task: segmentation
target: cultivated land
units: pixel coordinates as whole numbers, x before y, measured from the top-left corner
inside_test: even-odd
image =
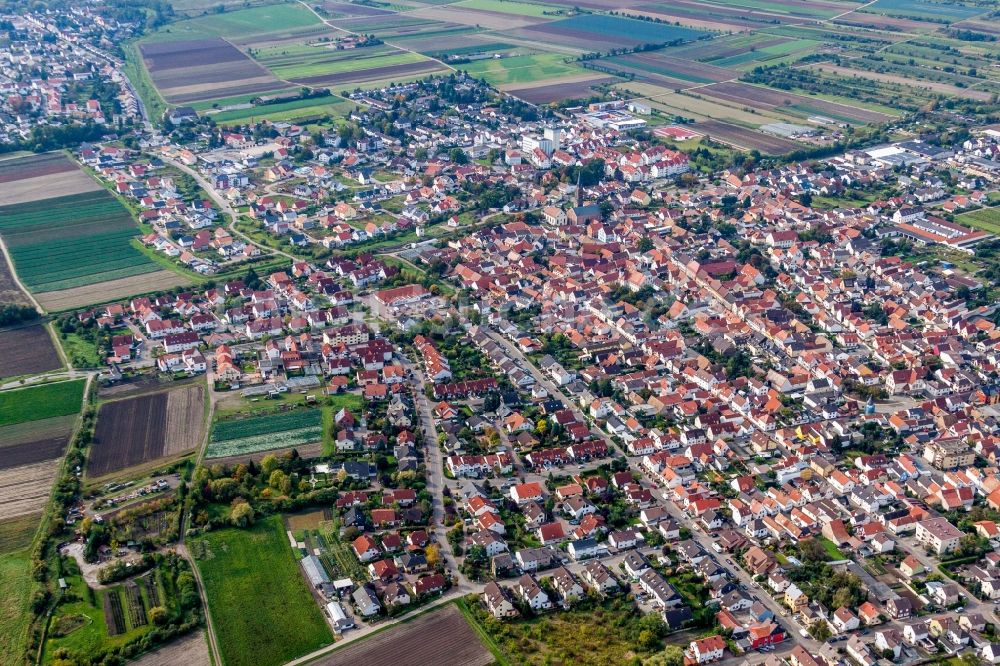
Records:
[[[173,641],[159,649],[144,655],[130,664],[134,666],[173,666],[177,665],[190,666],[210,666],[211,662],[209,655],[206,637],[202,631],[196,631]]]
[[[291,549],[280,517],[272,516],[259,521],[250,529],[229,529],[211,532],[191,540],[192,551],[200,554],[197,561],[205,587],[209,610],[219,641],[224,666],[276,666],[332,642],[332,634],[318,606],[307,587]]]
[[[80,411],[85,381],[84,379],[45,384],[31,387],[0,392],[0,426],[5,426],[72,414]]]
[[[438,666],[443,663],[452,666],[487,666],[495,661],[455,604],[448,604],[397,626],[334,651],[312,663],[318,666],[378,666],[395,662],[404,654],[407,666]]]
[[[164,271],[131,244],[139,231],[130,213],[111,195],[61,154],[46,154],[39,159],[32,157],[0,161],[0,178],[5,178],[3,191],[9,204],[0,206],[0,231],[20,279],[35,294],[47,294],[38,301],[51,312],[143,292],[145,283],[162,289],[165,282],[180,283],[175,274]],[[25,168],[22,173],[17,169],[23,161]]]
[[[27,464],[31,464],[61,457],[64,451],[76,419],[76,415],[66,415],[0,427],[0,470]]]
[[[100,185],[86,174],[78,169],[75,164],[62,153],[48,153],[40,155],[0,161],[0,206],[24,203],[60,196],[79,194],[100,189]]]
[[[94,443],[91,449],[86,472],[90,478],[100,477],[125,470],[131,467],[182,454],[196,448],[204,438],[204,387],[198,384],[176,389],[108,402],[99,409]]]
[[[285,83],[279,81],[266,70],[227,41],[217,37],[207,39],[149,43],[140,45],[142,55],[154,83],[168,102],[179,104],[241,94],[260,94],[288,87]]]
[[[50,460],[37,463],[13,467],[0,471],[0,521],[37,512],[43,507],[49,496],[58,471],[59,465]]]
[[[0,553],[0,598],[5,601],[0,605],[0,664],[14,664],[23,659],[27,643],[27,630],[31,620],[31,593],[35,586],[31,577],[31,558],[29,549],[22,549],[12,552]]]
[[[207,458],[216,458],[238,456],[281,448],[295,447],[307,444],[314,444],[322,440],[323,432],[321,421],[322,411],[316,408],[298,410],[280,414],[246,418],[242,417],[219,421],[214,424],[208,447],[205,454]]]
[[[0,332],[0,378],[40,373],[61,368],[63,365],[47,328],[40,324]]]
[[[185,285],[191,282],[183,276],[170,270],[155,270],[137,275],[103,281],[98,283],[46,292],[35,296],[44,309],[50,312],[58,312],[77,308],[88,305],[110,302],[136,295]]]

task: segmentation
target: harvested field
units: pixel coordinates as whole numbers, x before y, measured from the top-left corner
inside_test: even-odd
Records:
[[[76,165],[62,153],[58,152],[8,160],[0,161],[0,184],[4,184],[0,191],[0,206],[30,202],[42,199],[76,194],[101,189],[100,185],[85,173],[78,169]]]
[[[159,270],[154,272],[101,282],[100,283],[47,292],[36,297],[42,306],[49,312],[55,312],[73,309],[89,305],[104,303],[140,294],[169,289],[173,287],[189,284],[189,280],[178,274],[167,270]]]
[[[379,16],[393,14],[393,11],[347,2],[325,2],[319,7],[327,13],[324,15],[334,18],[370,16]]]
[[[2,457],[0,461],[0,470],[52,460],[61,457],[68,442],[69,432],[59,436],[37,439],[15,445],[4,445],[0,450]]]
[[[476,633],[469,625],[458,608],[453,604],[449,604],[375,635],[352,643],[341,649],[337,649],[312,663],[316,666],[380,666],[398,661],[399,655],[405,654],[407,666],[437,666],[444,663],[454,666],[486,666],[494,662],[493,656],[484,646]],[[430,636],[435,636],[436,640],[426,640]]]
[[[36,512],[43,508],[49,496],[58,471],[59,465],[51,461],[37,463],[0,470],[0,520],[13,518]]]
[[[41,323],[31,326],[0,332],[0,378],[41,373],[61,368],[63,365],[47,329]]]
[[[206,639],[202,631],[195,631],[172,641],[162,648],[146,654],[134,661],[129,663],[133,666],[173,666],[180,664],[187,666],[210,666],[210,661]]]
[[[201,441],[204,435],[204,388],[198,385],[109,402],[102,405],[98,414],[95,438],[88,461],[87,471],[90,478],[103,476],[141,464],[194,449]]]
[[[711,138],[745,150],[756,149],[764,153],[777,155],[793,151],[802,147],[799,143],[788,140],[763,134],[749,129],[715,120],[709,120],[696,123],[691,127]]]
[[[17,158],[7,157],[0,159],[0,184],[9,182],[67,172],[76,169],[75,165],[61,152],[50,152],[37,155],[31,155]]]
[[[446,69],[439,63],[432,60],[402,64],[351,72],[345,72],[337,74],[307,77],[298,79],[295,82],[312,85],[334,86],[390,79],[394,77],[410,76],[416,74],[422,74],[440,71]]]
[[[205,418],[192,420],[190,416],[205,412],[205,389],[201,384],[182,389],[169,391],[167,402],[167,423],[164,438],[164,445],[163,454],[169,456],[183,453],[199,445],[204,436],[205,430]]]
[[[221,37],[208,39],[167,42],[143,43],[140,48],[153,82],[168,102],[183,103],[247,93],[281,89],[287,85],[279,81],[264,68]]]
[[[778,107],[800,105],[810,108],[816,113],[826,112],[838,116],[852,119],[861,123],[879,123],[888,121],[892,118],[885,114],[805,96],[798,95],[763,87],[739,83],[720,83],[700,88],[699,93],[739,104],[746,104],[767,109],[773,109]]]
[[[549,79],[534,82],[528,86],[515,88],[507,86],[503,87],[504,91],[524,101],[534,104],[545,104],[570,99],[585,98],[595,94],[593,87],[621,81],[616,77],[606,77],[588,78],[580,77],[582,80],[568,81],[564,79]]]

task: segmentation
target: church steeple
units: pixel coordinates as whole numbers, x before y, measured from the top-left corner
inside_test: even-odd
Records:
[[[582,170],[578,170],[578,174],[576,186],[576,203],[577,207],[581,207],[583,204],[583,199],[581,185],[581,180]]]

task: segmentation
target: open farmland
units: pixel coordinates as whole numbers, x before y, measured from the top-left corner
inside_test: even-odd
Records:
[[[284,79],[310,83],[319,82],[326,77],[357,74],[367,71],[373,71],[373,78],[383,78],[376,73],[399,66],[420,63],[437,68],[438,64],[420,55],[387,46],[356,49],[338,50],[327,44],[294,44],[269,47],[256,50],[253,56],[276,75]]]
[[[809,115],[824,114],[850,119],[858,123],[878,123],[888,121],[891,117],[882,113],[850,106],[762,87],[740,83],[719,83],[700,88],[698,92],[705,95],[740,104],[745,104],[765,109],[784,107],[798,110]]]
[[[859,10],[865,13],[878,14],[929,21],[950,23],[971,18],[978,15],[987,13],[990,9],[948,2],[929,2],[922,0],[877,0],[874,3]]]
[[[486,666],[494,662],[494,658],[454,604],[448,604],[374,636],[360,640],[330,653],[313,662],[317,666],[379,666],[395,661],[397,655],[405,654],[407,666],[435,666],[446,663],[450,666]],[[432,635],[435,640],[427,640]]]
[[[40,304],[49,312],[58,312],[78,308],[83,306],[114,301],[134,295],[161,291],[191,283],[184,276],[169,270],[156,270],[136,275],[114,279],[110,279],[97,283],[61,289],[38,294],[36,297]]]
[[[271,516],[260,521],[250,529],[228,529],[213,531],[189,541],[189,547],[195,555],[202,576],[210,614],[219,639],[219,646],[225,666],[276,666],[333,642],[332,634],[300,571],[295,556],[290,549],[281,516]]]
[[[143,43],[178,41],[216,37],[229,38],[236,42],[262,41],[298,36],[324,29],[324,25],[307,6],[293,2],[287,2],[218,13],[211,13],[167,26],[143,39]]]
[[[503,87],[504,91],[520,99],[533,104],[547,104],[569,99],[577,99],[586,98],[596,94],[595,88],[620,81],[617,77],[588,76],[574,77],[569,76],[538,81],[526,86],[515,84]]]
[[[204,387],[200,385],[187,385],[182,388],[113,401],[103,404],[99,410],[95,438],[87,465],[88,476],[94,478],[121,471],[134,466],[182,454],[197,447],[204,437]]]
[[[706,120],[690,126],[695,130],[711,138],[745,150],[756,149],[764,153],[777,155],[786,153],[803,147],[796,142],[768,135],[735,125],[715,120]]]
[[[0,256],[0,303],[4,303],[26,305],[31,305],[31,301],[15,280],[13,272],[10,265],[4,256]]]
[[[206,637],[202,631],[194,631],[182,637],[174,640],[165,646],[146,654],[134,661],[130,662],[131,666],[174,666],[180,664],[187,666],[211,666]]]
[[[549,41],[594,51],[607,50],[611,48],[632,47],[642,44],[659,44],[671,42],[685,42],[705,37],[707,33],[689,28],[606,15],[587,14],[551,22],[523,29],[520,32],[545,42]]]
[[[0,607],[0,663],[5,664],[23,663],[28,639],[28,629],[32,618],[31,605],[31,595],[37,584],[31,578],[31,549],[24,548],[16,551],[0,554],[0,597],[5,601]]]
[[[274,91],[288,86],[222,38],[141,44],[141,52],[153,82],[167,101],[173,103],[185,103],[228,96]]]
[[[0,470],[27,464],[31,464],[61,457],[76,420],[76,414],[71,414],[0,427]]]
[[[27,203],[56,196],[73,195],[100,189],[100,185],[86,174],[79,170],[74,163],[61,153],[57,152],[0,161],[0,206]]]
[[[0,427],[0,521],[34,513],[42,508],[49,494],[59,468],[57,460],[63,456],[81,406],[83,381],[70,386],[68,382],[49,386],[60,386],[67,396],[75,399],[75,404],[62,404],[49,390],[38,394],[37,389],[24,389],[20,391],[0,393],[0,398],[12,393],[22,393],[16,404],[24,408],[25,413],[36,418]],[[39,401],[49,402],[53,403],[48,410],[42,409]],[[31,392],[27,399],[22,392]]]
[[[985,208],[960,215],[955,218],[958,223],[995,234],[1000,235],[1000,208]]]
[[[328,96],[317,98],[301,99],[278,103],[257,105],[247,108],[227,110],[211,114],[214,121],[219,125],[234,124],[241,124],[253,118],[258,121],[267,119],[273,122],[294,120],[299,121],[326,115],[335,116],[345,116],[356,106],[352,103],[337,96]]]
[[[320,409],[300,409],[284,413],[246,418],[238,417],[217,422],[213,428],[206,454],[207,458],[229,457],[320,442],[323,436],[322,427],[322,413]]]
[[[129,212],[106,190],[98,189],[93,191],[61,196],[58,191],[49,191],[48,198],[0,207],[0,230],[21,281],[34,292],[46,292],[67,289],[159,271],[159,266],[130,244],[139,231]],[[4,187],[17,187],[16,181]]]
[[[573,62],[566,62],[567,57],[556,54],[537,54],[533,55],[520,55],[498,59],[484,59],[461,65],[462,69],[472,76],[483,79],[494,86],[528,83],[544,79],[560,79],[567,76],[576,76],[587,72],[583,68]]]
[[[347,71],[335,74],[313,76],[297,79],[297,82],[309,85],[339,86],[385,80],[393,80],[397,77],[403,77],[417,75],[425,75],[447,71],[445,67],[435,60],[427,59],[422,59],[408,63],[384,66],[356,71]]]
[[[0,426],[5,426],[72,414],[80,411],[86,379],[73,380],[49,383],[30,387],[0,392]]]
[[[63,364],[46,327],[40,324],[0,332],[0,378],[41,373],[61,368]]]

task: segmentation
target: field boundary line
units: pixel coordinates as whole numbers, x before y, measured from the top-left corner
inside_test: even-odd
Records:
[[[47,314],[47,312],[36,299],[32,293],[25,286],[18,275],[11,255],[4,239],[0,234],[0,252],[2,252],[12,278],[17,286],[27,297],[31,302],[37,311],[41,314]]]

